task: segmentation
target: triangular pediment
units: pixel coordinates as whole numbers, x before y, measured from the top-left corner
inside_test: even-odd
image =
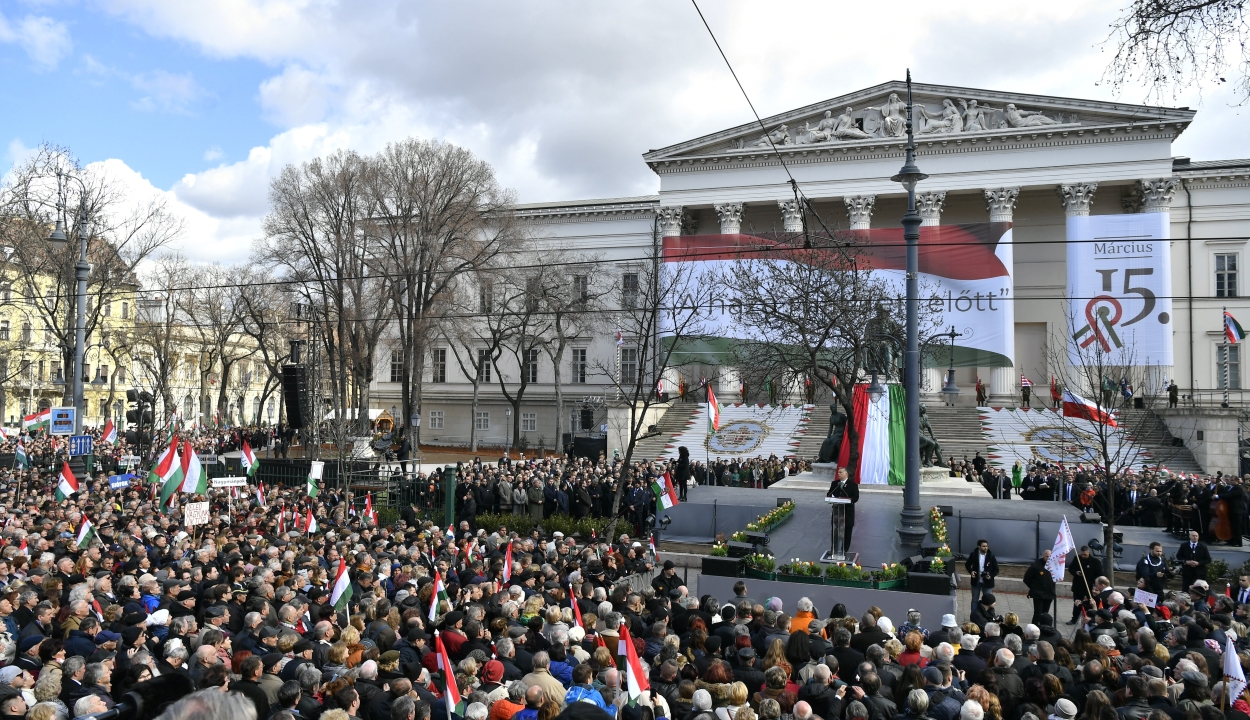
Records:
[[[970,140],[998,134],[1079,133],[1175,124],[1178,134],[1193,118],[1195,112],[1186,108],[1168,108],[913,83],[914,130],[918,140]],[[880,145],[903,141],[907,87],[903,81],[892,81],[763,119],[764,129],[754,122],[649,152],[642,157],[653,167],[670,161],[770,151],[773,145],[791,151],[821,150],[847,146]]]

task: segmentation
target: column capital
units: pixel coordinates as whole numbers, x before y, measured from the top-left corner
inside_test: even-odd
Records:
[[[1017,201],[1019,193],[1019,187],[999,187],[1001,188],[984,189],[983,193],[991,223],[998,222],[1013,222],[1014,207]]]
[[[916,194],[916,202],[917,210],[922,220],[921,226],[935,226],[940,224],[940,218],[946,196],[946,191],[936,191],[932,192],[921,192]]]
[[[796,199],[782,199],[777,202],[783,218],[783,232],[790,233],[802,232],[803,228],[803,208],[801,202]]]
[[[746,204],[741,202],[731,203],[715,204],[714,208],[719,218],[721,234],[739,234],[741,230],[741,224]]]
[[[875,206],[875,194],[865,196],[852,196],[843,198],[849,217],[851,230],[866,230],[870,228],[871,217]]]
[[[682,235],[684,210],[683,206],[660,206],[656,211],[659,218],[662,234],[663,237],[676,237]]]
[[[1067,216],[1089,216],[1090,208],[1098,183],[1076,183],[1074,184],[1066,184],[1058,186],[1056,190],[1062,202]]]
[[[1133,186],[1133,196],[1138,199],[1137,211],[1146,213],[1161,212],[1169,212],[1171,203],[1179,184],[1179,180],[1174,178],[1159,178],[1155,179],[1140,179]]]

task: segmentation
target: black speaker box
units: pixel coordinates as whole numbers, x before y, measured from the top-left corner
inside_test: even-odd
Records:
[[[282,380],[287,422],[288,427],[296,429],[303,428],[310,420],[308,408],[308,395],[307,370],[303,365],[283,365],[282,372]]]
[[[727,550],[730,557],[735,558],[744,557],[754,552],[754,546],[750,543],[745,543],[733,541],[727,542]]]
[[[908,592],[949,596],[952,592],[949,575],[945,574],[921,573],[909,572],[908,577]]]
[[[738,577],[740,573],[740,567],[741,563],[739,559],[711,556],[705,556],[702,560],[702,574],[713,576],[732,577]]]

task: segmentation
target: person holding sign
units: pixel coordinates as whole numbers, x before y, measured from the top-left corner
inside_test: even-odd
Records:
[[[1189,541],[1181,544],[1175,554],[1177,560],[1180,564],[1182,579],[1182,587],[1187,588],[1192,587],[1195,581],[1206,576],[1207,567],[1212,559],[1208,547],[1200,541],[1199,534],[1196,530],[1192,530],[1188,533]]]

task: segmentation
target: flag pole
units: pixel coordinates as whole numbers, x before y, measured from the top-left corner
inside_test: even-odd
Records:
[[[1222,309],[1222,322],[1225,326],[1223,349],[1222,378],[1223,380],[1223,401],[1222,406],[1226,408],[1229,407],[1229,365],[1230,361],[1227,322],[1227,309],[1225,305]]]

